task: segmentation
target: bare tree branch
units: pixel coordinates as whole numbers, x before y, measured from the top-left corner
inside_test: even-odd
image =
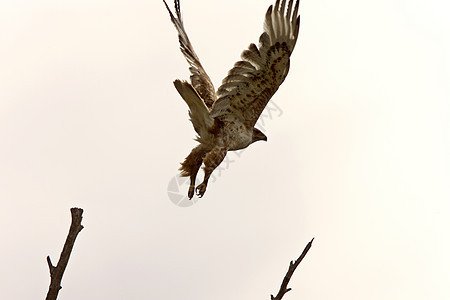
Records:
[[[280,300],[283,298],[284,294],[291,290],[291,288],[287,288],[287,286],[293,274],[297,267],[306,255],[310,248],[311,248],[314,237],[307,245],[300,256],[299,257],[295,262],[291,261],[287,272],[282,282],[280,289],[278,293],[275,297],[271,294],[271,300]]]
[[[56,300],[60,289],[61,289],[61,281],[66,267],[77,236],[79,232],[84,228],[81,224],[83,209],[79,208],[71,208],[72,222],[62,251],[58,262],[55,268],[53,265],[49,256],[47,256],[47,261],[49,268],[51,280],[48,293],[47,292],[46,300]]]

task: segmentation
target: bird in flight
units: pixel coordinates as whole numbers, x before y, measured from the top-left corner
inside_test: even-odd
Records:
[[[241,58],[229,72],[216,92],[210,78],[205,71],[188,38],[182,19],[179,0],[175,0],[175,13],[170,10],[167,3],[163,0],[178,34],[181,51],[190,65],[189,69],[191,73],[190,82],[178,80],[174,80],[175,87],[188,106],[190,119],[198,135],[196,139],[199,143],[191,152],[181,164],[180,170],[183,177],[190,177],[190,185],[188,191],[188,196],[191,200],[195,192],[200,198],[204,195],[210,177],[215,168],[219,166],[224,159],[228,151],[244,149],[254,142],[262,140],[267,141],[267,137],[259,130],[254,127],[260,115],[267,104],[284,80],[289,71],[290,57],[298,38],[300,19],[298,12],[299,4],[298,0],[293,5],[293,0],[277,0],[274,6],[270,6],[265,14],[264,31],[260,36],[258,47],[253,43],[241,53]],[[196,175],[204,163],[204,181],[195,188]]]

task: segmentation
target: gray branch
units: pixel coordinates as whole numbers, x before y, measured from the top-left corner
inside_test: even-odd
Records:
[[[54,267],[51,261],[50,256],[47,256],[47,261],[49,268],[51,280],[48,292],[45,300],[56,300],[60,289],[61,289],[61,281],[70,257],[71,252],[73,248],[76,238],[78,234],[84,227],[81,225],[83,209],[79,208],[71,208],[72,222],[62,251],[58,263]]]
[[[287,286],[293,274],[297,267],[306,255],[310,248],[311,248],[314,237],[307,245],[300,256],[299,257],[295,262],[291,261],[287,272],[282,282],[280,289],[278,293],[275,297],[271,294],[271,300],[281,300],[286,293],[292,289],[287,287]]]

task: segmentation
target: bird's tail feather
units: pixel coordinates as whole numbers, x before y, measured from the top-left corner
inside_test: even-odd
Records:
[[[209,111],[205,104],[191,84],[185,81],[175,80],[174,83],[175,87],[189,107],[189,113],[190,119],[196,131],[200,137],[196,140],[200,140],[208,135],[208,130],[212,127],[213,123],[213,118],[210,116]]]

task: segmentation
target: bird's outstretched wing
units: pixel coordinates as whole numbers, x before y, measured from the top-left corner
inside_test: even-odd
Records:
[[[237,62],[223,81],[217,92],[218,99],[213,106],[210,116],[218,118],[226,118],[230,116],[241,121],[250,128],[254,126],[263,110],[272,96],[284,80],[288,72],[290,57],[296,43],[298,36],[300,21],[300,16],[298,15],[299,1],[297,0],[293,8],[293,0],[288,0],[286,12],[286,0],[277,0],[274,7],[270,6],[265,16],[264,31],[259,40],[259,47],[252,43],[241,55],[242,61]]]
[[[170,15],[171,20],[178,32],[180,47],[181,51],[190,65],[191,79],[191,83],[206,105],[210,109],[217,98],[215,93],[215,89],[209,77],[202,66],[199,59],[196,54],[185,30],[181,14],[179,0],[174,0],[175,6],[175,11],[176,17],[170,10],[165,0],[163,0],[166,7]]]

